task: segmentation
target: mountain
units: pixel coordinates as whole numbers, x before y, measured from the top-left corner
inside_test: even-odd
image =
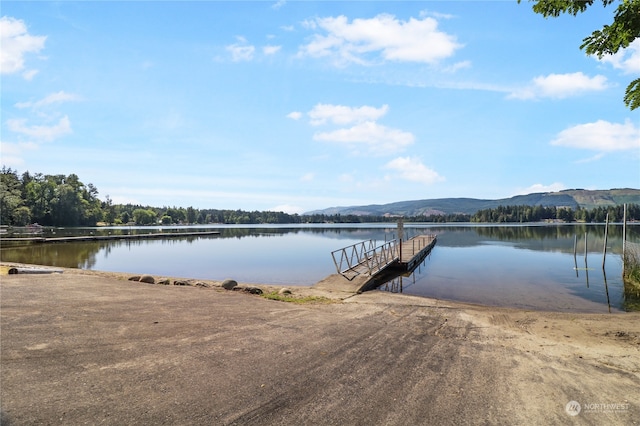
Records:
[[[534,206],[539,205],[547,207],[569,207],[573,209],[580,207],[588,209],[625,204],[640,204],[640,189],[622,188],[624,189],[596,190],[573,189],[556,192],[535,193],[494,200],[467,198],[452,198],[430,199],[394,202],[390,204],[343,207],[333,207],[304,213],[307,215],[318,214],[332,215],[336,214],[369,215],[377,216],[392,215],[413,216],[463,213],[464,214],[473,214],[480,210],[502,206],[525,205]]]

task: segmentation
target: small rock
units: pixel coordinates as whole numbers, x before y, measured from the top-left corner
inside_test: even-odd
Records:
[[[252,294],[259,294],[257,295],[263,294],[263,292],[260,288],[254,287],[247,287],[243,290]]]
[[[174,283],[174,285],[181,286],[187,286],[190,284],[186,281],[182,280],[175,280]]]
[[[231,290],[239,284],[234,280],[228,279],[224,281],[223,280],[222,287],[227,290]]]
[[[279,295],[287,295],[292,294],[292,291],[290,289],[286,288],[281,288],[278,292]]]
[[[149,283],[149,284],[153,284],[155,283],[155,279],[150,275],[142,275],[139,279],[140,282]]]
[[[205,288],[209,287],[209,285],[203,282],[196,282],[195,286],[201,287],[205,287]]]
[[[140,281],[141,276],[132,276],[127,279],[130,281]]]

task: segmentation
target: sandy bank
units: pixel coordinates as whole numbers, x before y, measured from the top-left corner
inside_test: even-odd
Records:
[[[640,313],[616,314],[565,314],[482,307],[373,291],[355,296],[331,292],[312,293],[332,299],[336,302],[297,304],[268,300],[255,295],[224,290],[211,281],[209,286],[166,286],[127,281],[128,275],[66,269],[63,274],[1,276],[0,320],[2,424],[304,424],[638,424],[640,408]],[[311,295],[310,287],[294,287],[294,295]],[[267,291],[280,287],[264,286]]]

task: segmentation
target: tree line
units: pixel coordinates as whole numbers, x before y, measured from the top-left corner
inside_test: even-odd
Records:
[[[75,174],[66,175],[44,175],[40,173],[32,175],[27,171],[18,177],[18,173],[10,168],[3,167],[0,173],[0,224],[5,225],[23,226],[35,222],[43,225],[72,226],[95,225],[103,219],[103,204],[97,197],[99,191],[92,184],[84,185]]]
[[[23,226],[35,223],[45,226],[95,226],[102,223],[111,225],[200,224],[274,224],[396,222],[400,216],[387,215],[383,216],[327,214],[301,215],[270,211],[251,211],[222,209],[199,209],[192,207],[155,207],[132,204],[114,204],[108,195],[103,202],[98,197],[98,189],[91,183],[84,185],[77,175],[46,175],[41,173],[31,174],[27,171],[21,175],[11,168],[2,167],[0,171],[0,225]],[[622,206],[599,207],[591,210],[536,206],[501,206],[494,209],[481,210],[473,215],[461,214],[402,216],[405,222],[534,222],[548,220],[595,222],[604,222],[607,212],[611,221],[620,221],[622,217]],[[628,206],[628,220],[640,220],[640,206],[633,204]]]
[[[493,223],[534,222],[555,220],[563,222],[583,222],[587,223],[598,222],[604,222],[608,214],[610,222],[619,222],[623,220],[624,214],[624,208],[622,205],[608,206],[602,206],[591,209],[577,207],[575,210],[569,207],[542,206],[540,205],[533,206],[521,205],[515,206],[499,206],[496,208],[480,210],[470,217],[470,222],[488,222]],[[627,204],[627,220],[640,220],[640,205],[636,204]]]

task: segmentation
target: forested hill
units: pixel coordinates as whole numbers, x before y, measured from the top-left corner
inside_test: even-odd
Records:
[[[46,226],[95,226],[99,224],[128,225],[153,225],[231,223],[237,224],[306,223],[350,223],[394,221],[396,216],[403,216],[417,221],[484,222],[525,222],[555,219],[571,222],[575,220],[584,222],[603,221],[610,212],[613,221],[622,218],[621,204],[630,204],[628,211],[631,219],[640,220],[640,189],[616,189],[600,191],[572,190],[550,193],[532,194],[497,200],[483,200],[468,198],[454,198],[398,202],[391,204],[327,209],[302,215],[268,211],[261,212],[223,209],[200,209],[192,207],[157,207],[127,204],[114,204],[107,194],[104,200],[98,199],[98,189],[90,183],[85,185],[76,174],[58,175],[31,174],[25,171],[22,175],[9,168],[1,167],[0,172],[0,226],[18,227],[36,223]]]
[[[535,193],[494,200],[467,198],[449,198],[406,201],[377,205],[342,207],[335,207],[304,213],[308,214],[323,214],[330,215],[341,214],[382,216],[387,215],[418,216],[424,215],[467,214],[471,215],[480,210],[489,209],[494,209],[500,206],[523,206],[566,207],[573,209],[582,208],[589,209],[619,205],[626,203],[631,204],[640,204],[640,189],[625,188],[623,189],[597,190],[571,189],[557,192]]]

